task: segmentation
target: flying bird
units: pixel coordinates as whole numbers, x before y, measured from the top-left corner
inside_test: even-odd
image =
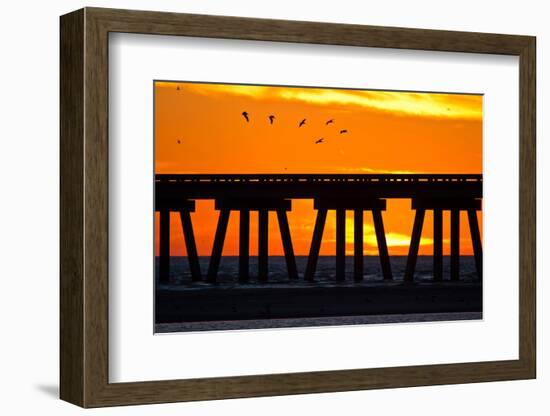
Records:
[[[249,122],[249,119],[248,114],[245,110],[244,112],[243,110],[242,115],[246,120],[246,122]]]
[[[274,115],[271,115],[268,117],[270,121],[270,124],[273,124],[273,119],[274,121],[275,117]]]
[[[331,120],[326,121],[325,125],[326,125],[330,124],[334,122],[334,119],[329,119]]]
[[[324,138],[321,138],[317,140],[316,139],[315,144],[325,143],[324,142]]]
[[[340,130],[340,134],[348,133],[348,132],[345,128],[344,130]]]
[[[306,124],[306,119],[303,119],[299,124],[298,128],[299,127],[301,127]]]

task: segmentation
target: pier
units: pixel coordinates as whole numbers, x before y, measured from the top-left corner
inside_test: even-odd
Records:
[[[226,235],[227,226],[231,213],[239,212],[239,282],[246,283],[249,279],[250,211],[257,211],[259,220],[258,235],[259,246],[258,261],[258,280],[266,283],[268,279],[268,212],[276,213],[283,245],[289,280],[315,281],[316,266],[328,210],[334,210],[336,214],[336,279],[343,282],[345,273],[345,211],[354,212],[354,282],[363,280],[363,212],[371,212],[375,229],[381,273],[385,281],[393,281],[382,213],[386,210],[386,200],[391,198],[409,199],[415,216],[404,279],[407,282],[413,282],[421,235],[426,211],[434,211],[433,281],[442,281],[442,216],[444,211],[450,211],[451,269],[451,280],[459,280],[460,226],[460,211],[467,213],[478,278],[482,280],[482,246],[476,213],[482,206],[482,175],[468,174],[441,174],[437,175],[409,174],[368,174],[342,175],[328,174],[310,175],[260,174],[226,175],[156,174],[155,179],[155,210],[160,213],[160,262],[159,281],[166,284],[169,280],[170,264],[170,212],[178,212],[180,217],[192,280],[215,283]],[[316,217],[307,264],[303,276],[298,274],[287,215],[294,199],[308,199],[313,201]],[[218,219],[209,266],[204,277],[200,269],[191,217],[197,200],[214,200]]]

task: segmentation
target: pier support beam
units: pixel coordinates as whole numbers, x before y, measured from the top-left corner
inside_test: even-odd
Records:
[[[382,217],[381,210],[377,209],[373,209],[372,213],[376,236],[379,253],[380,262],[384,280],[391,280],[393,279],[389,255],[386,239],[384,227]]]
[[[186,246],[187,254],[191,275],[193,281],[201,281],[201,274],[198,255],[196,245],[192,224],[191,218],[189,210],[180,210],[180,215],[182,226],[184,238]]]
[[[159,227],[160,237],[159,246],[159,257],[160,255],[159,263],[159,281],[162,283],[169,283],[170,267],[170,211],[167,209],[160,210]]]
[[[249,252],[250,230],[250,211],[246,209],[240,209],[239,236],[239,282],[244,283],[249,282]]]
[[[337,209],[336,212],[336,281],[345,281],[345,223],[346,211],[343,209]]]
[[[291,237],[289,225],[287,215],[285,209],[276,209],[279,226],[283,247],[287,268],[289,279],[294,280],[298,279],[297,267]]]
[[[322,197],[314,200],[314,207],[318,212],[305,274],[306,280],[313,281],[315,274],[326,216],[328,210],[335,210],[336,214],[336,281],[345,281],[345,254],[346,234],[345,230],[346,222],[346,210],[354,210],[354,281],[361,281],[363,277],[363,219],[364,211],[372,211],[374,220],[380,255],[382,272],[385,279],[392,279],[391,269],[385,235],[381,212],[386,209],[386,201],[378,198],[351,197],[340,198],[334,197],[326,198]]]
[[[442,209],[434,209],[433,214],[433,224],[434,228],[433,233],[433,272],[435,281],[443,281],[443,226],[442,224],[443,220]]]
[[[354,280],[358,282],[363,280],[364,261],[363,256],[363,209],[355,209],[354,212]]]
[[[216,200],[215,206],[220,213],[208,274],[208,282],[215,282],[221,258],[229,217],[231,211],[239,211],[239,283],[247,283],[250,279],[250,211],[258,211],[258,281],[265,283],[268,279],[269,253],[268,247],[269,235],[269,211],[277,212],[289,278],[297,279],[297,270],[286,212],[291,209],[291,201],[287,199],[259,198],[225,198]]]
[[[225,240],[229,218],[230,211],[227,209],[220,209],[219,216],[215,236],[211,255],[208,269],[207,280],[212,283],[216,282],[218,272],[224,244]]]
[[[475,260],[476,269],[477,273],[479,279],[482,280],[482,246],[479,227],[477,217],[476,211],[471,209],[468,212],[469,225],[473,248]]]
[[[425,214],[425,210],[422,208],[416,210],[413,228],[409,250],[404,277],[404,281],[408,282],[412,282],[414,279],[414,274],[416,266],[417,259],[419,247]]]
[[[159,281],[162,283],[169,283],[170,279],[170,221],[171,213],[179,213],[181,221],[184,240],[186,245],[187,253],[192,280],[197,281],[201,280],[201,273],[193,228],[190,213],[195,211],[195,201],[191,200],[172,197],[159,198],[155,202],[155,208],[159,215],[159,232],[160,236],[159,247]]]
[[[412,208],[417,211],[415,219],[405,274],[405,281],[413,281],[424,215],[426,210],[433,210],[434,219],[433,250],[433,265],[434,281],[443,281],[443,249],[442,214],[445,210],[450,211],[450,279],[457,282],[460,277],[460,211],[467,211],[469,220],[477,272],[481,279],[482,259],[481,241],[477,221],[476,211],[481,210],[481,200],[474,198],[417,198],[412,200]]]
[[[322,237],[326,220],[327,213],[327,209],[320,208],[317,213],[312,240],[304,276],[305,280],[309,281],[313,281],[316,268],[318,260]]]
[[[267,281],[268,275],[268,223],[269,219],[267,210],[259,210],[258,213],[258,280],[263,282]]]
[[[457,209],[452,209],[450,223],[451,221],[450,246],[451,253],[450,266],[450,270],[451,280],[455,281],[459,280],[460,270],[460,211]]]

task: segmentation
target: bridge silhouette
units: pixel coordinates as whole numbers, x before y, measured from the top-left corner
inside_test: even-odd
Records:
[[[386,200],[391,198],[410,199],[415,215],[404,278],[406,282],[413,282],[424,219],[426,211],[433,211],[433,279],[440,282],[443,278],[443,234],[442,219],[443,211],[450,211],[450,278],[455,281],[459,280],[460,236],[460,211],[467,212],[477,274],[482,280],[482,247],[476,211],[481,210],[482,188],[482,175],[470,174],[235,174],[228,175],[189,174],[156,174],[155,179],[155,210],[159,212],[160,250],[159,281],[166,284],[169,280],[170,268],[170,212],[178,212],[180,216],[192,280],[199,281],[216,282],[229,219],[231,212],[239,211],[239,282],[249,282],[250,211],[258,211],[258,280],[265,283],[268,279],[268,231],[269,211],[277,215],[289,279],[299,279],[287,215],[292,208],[292,199],[311,199],[317,213],[306,268],[302,278],[307,281],[314,281],[321,242],[328,211],[333,210],[336,214],[336,280],[343,281],[345,277],[345,211],[354,211],[354,267],[353,274],[355,282],[363,280],[363,213],[370,210],[373,218],[382,274],[385,280],[393,280],[384,227],[382,212],[386,210]],[[215,207],[219,214],[208,270],[204,278],[200,269],[191,215],[195,210],[195,200],[215,200]]]

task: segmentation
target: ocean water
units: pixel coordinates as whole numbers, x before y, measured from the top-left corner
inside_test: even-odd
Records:
[[[196,285],[192,282],[187,257],[174,257],[170,258],[170,283],[174,285],[189,286]],[[224,256],[221,261],[217,280],[219,284],[235,284],[238,280],[238,256]],[[335,256],[319,256],[315,277],[316,281],[320,283],[326,283],[336,281],[335,274]],[[270,256],[268,280],[271,283],[284,283],[289,282],[284,256]],[[364,256],[364,282],[370,282],[383,281],[379,258],[375,256]],[[418,256],[415,272],[415,281],[429,281],[433,279],[433,261],[432,256]],[[460,256],[460,281],[473,281],[477,279],[474,256]],[[391,256],[390,260],[394,281],[402,281],[405,269],[407,256]],[[257,282],[257,257],[251,255],[249,271],[251,283]],[[299,280],[303,280],[303,275],[307,261],[307,256],[296,256]],[[346,256],[346,281],[353,282],[353,256]],[[450,256],[443,256],[443,280],[450,280]],[[199,257],[201,272],[204,279],[208,268],[209,256]],[[155,258],[155,276],[158,276],[159,264],[159,257]]]

